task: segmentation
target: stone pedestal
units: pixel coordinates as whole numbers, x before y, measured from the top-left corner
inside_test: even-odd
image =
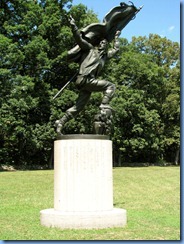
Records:
[[[67,135],[62,137],[54,143],[54,209],[41,210],[41,224],[50,227],[82,229],[101,228],[120,226],[124,226],[126,223],[126,210],[122,209],[113,208],[113,192],[112,169],[112,142],[107,136],[97,135]]]

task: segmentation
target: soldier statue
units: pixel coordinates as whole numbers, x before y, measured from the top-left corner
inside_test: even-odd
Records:
[[[62,118],[55,122],[57,128],[56,129],[58,136],[62,134],[62,130],[66,122],[75,117],[86,105],[90,97],[92,92],[103,92],[103,98],[100,107],[100,112],[95,116],[94,123],[94,133],[99,134],[109,134],[112,121],[112,109],[109,104],[115,92],[115,85],[109,81],[103,80],[97,78],[108,59],[113,57],[119,50],[119,35],[121,34],[121,30],[131,21],[142,8],[137,9],[131,1],[131,6],[121,1],[120,6],[115,7],[108,12],[104,18],[102,23],[97,23],[91,24],[84,28],[83,30],[79,31],[72,16],[69,16],[69,20],[75,40],[77,44],[75,47],[68,52],[69,60],[77,62],[80,65],[78,74],[76,80],[76,84],[79,89],[79,95],[75,103],[75,105],[68,109]],[[112,40],[115,45],[108,51],[108,45]],[[62,91],[63,87],[56,95],[55,97]]]
[[[101,112],[97,115],[95,117],[94,129],[96,134],[105,134],[109,129],[110,121],[112,117],[112,109],[109,104],[109,103],[113,96],[115,91],[115,85],[109,81],[97,79],[100,72],[104,66],[106,61],[114,56],[119,50],[119,42],[118,38],[121,32],[117,30],[114,37],[114,47],[108,51],[108,42],[106,39],[102,39],[97,47],[88,42],[83,38],[76,25],[74,19],[70,15],[69,20],[72,29],[73,35],[77,43],[81,50],[82,56],[81,54],[80,65],[78,75],[76,80],[76,84],[79,90],[79,94],[74,106],[73,106],[67,110],[63,117],[55,122],[57,128],[56,130],[58,135],[62,135],[62,130],[66,122],[73,118],[80,112],[81,112],[87,103],[90,97],[92,92],[103,92],[104,95],[101,103],[100,108]]]

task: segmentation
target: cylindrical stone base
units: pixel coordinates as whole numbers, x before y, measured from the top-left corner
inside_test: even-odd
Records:
[[[109,211],[85,212],[67,212],[57,211],[53,209],[49,209],[43,210],[39,213],[41,213],[41,224],[48,227],[55,227],[63,229],[100,229],[104,228],[121,227],[125,226],[127,222],[126,211],[127,210],[115,208],[114,209]]]
[[[41,224],[47,226],[65,228],[102,228],[118,226],[124,226],[126,223],[126,210],[120,209],[113,209],[112,164],[112,142],[107,136],[89,135],[67,135],[65,136],[61,136],[60,140],[55,141],[54,146],[54,209],[41,210]]]

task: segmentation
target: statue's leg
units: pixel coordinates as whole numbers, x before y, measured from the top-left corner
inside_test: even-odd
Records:
[[[91,92],[83,90],[81,90],[77,99],[74,106],[68,109],[67,112],[71,114],[73,118],[81,112],[89,100],[90,96],[91,96]]]
[[[104,94],[100,107],[100,112],[95,116],[94,127],[94,133],[99,134],[109,134],[110,132],[111,123],[112,117],[112,109],[109,105],[109,103],[113,96],[115,92],[115,85],[112,83],[108,81],[102,80],[94,80],[96,79],[92,80],[87,84],[85,88],[90,90],[91,91],[98,91],[98,92],[102,91]]]
[[[116,87],[115,86],[114,84],[108,81],[104,80],[94,80],[96,79],[92,80],[85,86],[86,90],[88,90],[92,92],[93,91],[95,91],[100,92],[100,91],[104,93],[104,96],[102,100],[102,104],[106,105],[109,104],[109,103],[113,96],[115,92]]]
[[[81,90],[74,106],[68,109],[65,114],[61,119],[56,121],[55,123],[57,127],[57,129],[56,130],[58,135],[61,135],[61,132],[63,128],[66,123],[67,122],[73,118],[80,112],[82,111],[89,99],[91,95],[91,92],[82,90],[82,92]]]
[[[102,100],[102,105],[106,105],[109,104],[109,103],[111,100],[115,92],[116,87],[115,86],[113,83],[108,82],[107,86],[104,92],[104,96]]]
[[[58,135],[62,135],[61,131],[63,128],[66,122],[68,122],[71,118],[72,120],[72,115],[70,113],[66,112],[62,118],[58,120],[55,121],[55,124],[57,128],[56,127],[56,131]]]

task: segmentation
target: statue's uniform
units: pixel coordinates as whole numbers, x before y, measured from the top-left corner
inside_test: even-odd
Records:
[[[88,101],[90,97],[92,92],[103,92],[104,94],[102,101],[101,107],[106,106],[107,107],[110,101],[114,94],[115,90],[115,85],[109,81],[96,79],[96,78],[104,66],[107,59],[111,58],[116,54],[119,49],[119,43],[117,39],[115,39],[114,44],[114,48],[108,51],[106,50],[107,42],[105,39],[101,41],[98,47],[93,46],[92,44],[83,39],[80,33],[74,24],[72,27],[73,34],[77,43],[79,47],[81,56],[80,57],[80,63],[79,61],[80,66],[78,75],[76,81],[76,83],[79,89],[79,95],[74,106],[68,109],[65,114],[61,119],[56,121],[57,129],[57,133],[60,134],[63,127],[65,123],[78,114],[84,107]]]
[[[92,92],[100,92],[100,91],[104,92],[104,96],[101,104],[108,104],[113,95],[115,91],[115,85],[109,81],[103,80],[97,80],[96,77],[98,76],[105,64],[106,60],[112,57],[117,53],[118,49],[118,41],[114,44],[114,48],[107,52],[103,50],[99,50],[98,47],[95,47],[82,38],[78,30],[72,30],[77,43],[81,49],[82,55],[80,64],[79,73],[77,77],[76,83],[80,91],[77,99],[75,105],[65,112],[73,117],[74,117],[82,110],[88,101]]]

